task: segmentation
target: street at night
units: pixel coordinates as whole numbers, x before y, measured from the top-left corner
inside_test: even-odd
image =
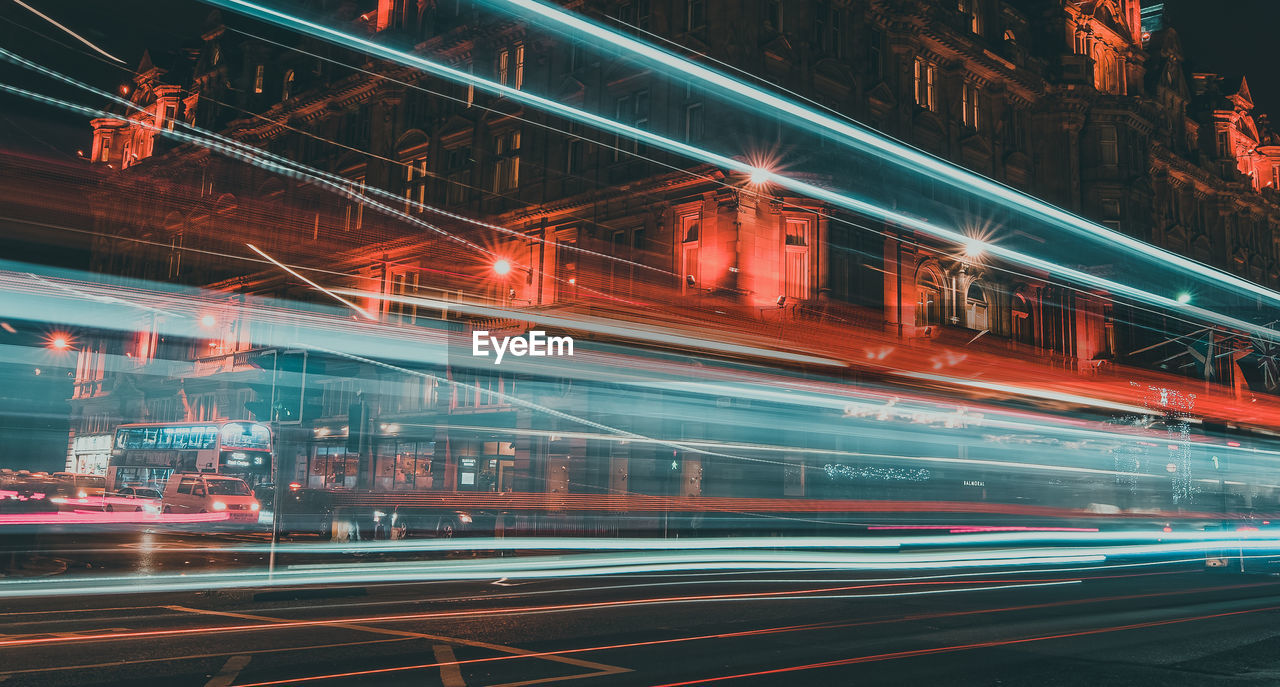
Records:
[[[1266,579],[1244,580],[1200,573],[1132,570],[1111,572],[887,576],[740,574],[627,576],[568,581],[520,580],[155,596],[139,606],[136,597],[109,596],[73,603],[7,603],[3,647],[14,655],[8,685],[132,684],[139,672],[173,685],[348,684],[526,684],[530,682],[624,685],[804,682],[810,684],[1064,685],[1069,684],[1130,685],[1273,684],[1280,666],[1275,650],[1280,586]]]
[[[880,685],[1076,687],[1280,684],[1280,129],[1280,73],[1268,66],[1280,5],[1263,0],[385,0],[0,0],[0,685],[262,687],[270,685]]]

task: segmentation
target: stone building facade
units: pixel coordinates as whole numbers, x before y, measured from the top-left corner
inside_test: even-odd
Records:
[[[1131,355],[1183,332],[1159,331],[1102,295],[1066,290],[1035,274],[1015,276],[932,241],[802,198],[742,190],[742,180],[609,135],[588,131],[504,99],[214,12],[186,53],[146,57],[124,92],[147,112],[94,121],[93,161],[107,170],[93,202],[103,240],[95,259],[98,270],[241,293],[313,300],[314,291],[286,274],[237,259],[251,242],[285,263],[323,270],[327,284],[386,295],[420,295],[444,302],[484,300],[518,310],[603,309],[624,317],[626,308],[600,295],[695,307],[703,298],[738,308],[741,315],[771,321],[829,316],[861,333],[928,346],[985,334],[993,349],[1018,360],[1087,375],[1113,365],[1150,366],[1168,355]],[[573,9],[659,35],[764,79],[930,153],[1133,236],[1267,286],[1279,286],[1280,141],[1254,107],[1246,81],[1189,72],[1174,29],[1136,0],[809,1],[632,0],[575,4]],[[420,50],[459,68],[710,148],[742,136],[799,150],[821,141],[787,141],[781,124],[728,112],[707,96],[616,59],[592,54],[515,22],[455,2],[319,2],[332,24]],[[74,403],[86,425],[240,416],[252,392],[225,374],[253,340],[252,333],[223,322],[207,342],[105,339],[85,351]],[[172,146],[138,123],[141,118],[160,129],[179,119],[346,178],[346,194],[327,193],[188,144]],[[144,390],[104,373],[97,360],[126,353],[133,361],[202,359],[210,373]],[[520,489],[547,489],[547,457],[586,449],[477,437],[474,455],[521,465]],[[525,268],[495,280],[491,259],[357,202],[373,188],[402,197],[406,213],[507,254]],[[929,213],[964,205],[961,195],[920,175],[904,175],[904,208]],[[1243,374],[1233,359],[1206,369],[1165,368],[1240,392],[1274,391],[1271,376]],[[360,304],[388,321],[405,323],[451,316],[372,296]],[[439,398],[436,390],[416,407],[374,409],[374,426],[416,412],[466,412],[469,403]],[[299,453],[299,476],[335,475],[308,467],[346,452],[314,436]],[[456,488],[456,456],[441,456],[435,436],[412,439],[443,466],[429,488]],[[334,418],[358,391],[358,372],[326,389],[324,418]],[[345,486],[371,486],[380,470],[367,454],[357,468],[338,471]],[[515,231],[512,237],[420,209],[417,202]],[[828,170],[887,189],[883,169]],[[607,469],[602,488],[623,488]],[[531,425],[512,410],[511,427]]]

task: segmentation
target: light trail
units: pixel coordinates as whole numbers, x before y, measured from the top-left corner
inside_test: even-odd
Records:
[[[1141,629],[1275,611],[1280,610],[1280,606],[1268,606],[1256,608],[1106,627],[1078,631],[930,648],[869,655],[774,669],[661,684],[653,687],[680,687],[771,675],[858,664],[918,657],[937,654],[1005,646],[1013,646],[1042,641],[1090,636],[1137,629]]]
[[[948,554],[897,553],[881,555],[774,552],[756,551],[749,554],[724,551],[699,554],[648,553],[599,555],[586,554],[549,560],[459,561],[437,564],[407,563],[401,564],[291,568],[269,575],[267,571],[104,577],[89,579],[0,580],[0,598],[26,598],[56,595],[85,595],[243,588],[271,588],[295,585],[360,585],[390,582],[419,582],[436,580],[551,579],[575,578],[663,572],[748,571],[828,571],[951,570],[1102,563],[1105,555],[1048,549],[999,552],[959,552]]]
[[[324,287],[277,260],[251,243],[246,244],[246,246],[270,262],[296,278],[349,307],[368,320],[377,321],[379,319],[353,302]]]
[[[962,231],[952,229],[806,182],[765,170],[735,159],[509,86],[400,50],[246,0],[203,0],[209,4],[354,50],[358,50],[403,66],[415,67],[449,80],[474,86],[485,91],[579,122],[750,177],[757,176],[765,183],[776,185],[806,196],[828,202],[860,214],[912,229],[959,246],[970,244],[973,239]],[[1028,266],[1078,283],[1085,284],[1176,312],[1191,313],[1198,317],[1273,340],[1280,340],[1280,332],[1239,319],[1180,302],[1174,299],[993,244],[986,245],[986,252],[1013,263]],[[1280,295],[1253,284],[1269,298],[1280,301]]]
[[[354,677],[363,677],[452,665],[456,666],[552,656],[694,642],[708,640],[761,636],[802,631],[825,630],[859,625],[859,623],[844,624],[788,626],[703,635],[585,647],[555,651],[533,652],[502,656],[375,669],[292,678],[281,680],[239,684],[235,687],[261,687]],[[1078,584],[1080,580],[1070,581],[999,585],[961,589],[892,593],[870,595],[871,598],[928,595],[947,593],[993,591]],[[870,598],[865,596],[850,595],[836,598]]]
[[[855,144],[857,149],[874,153],[880,159],[913,172],[924,169],[959,189],[1010,205],[1050,221],[1079,235],[1100,239],[1146,257],[1159,259],[1190,271],[1280,304],[1280,293],[1086,220],[1036,198],[940,159],[847,120],[831,116],[697,63],[686,58],[539,0],[480,0],[487,5],[517,9],[516,15],[543,25],[565,29],[611,51],[624,50],[652,64],[679,72],[682,78],[695,80],[725,93],[746,98],[794,121],[798,119],[812,125],[812,130],[839,141]]]
[[[895,589],[903,587],[954,587],[974,584],[966,581],[937,581],[933,582],[892,582],[797,590],[657,597],[640,599],[478,609],[367,616],[351,618],[294,621],[266,624],[259,623],[141,631],[9,639],[0,639],[0,649],[58,644],[106,642],[211,633],[274,631],[286,629],[320,627],[349,624],[395,623],[550,612],[570,612],[677,603],[694,603],[716,601],[796,600],[802,598],[824,598],[830,593],[874,589]],[[1078,579],[1054,581],[1034,580],[1009,580],[1013,584],[1025,584],[1037,586],[1076,584]],[[852,595],[853,599],[886,595]],[[895,597],[902,592],[888,592]]]
[[[784,544],[775,537],[703,537],[683,540],[579,537],[528,537],[470,538],[443,540],[403,540],[338,543],[293,542],[276,544],[276,551],[313,554],[350,553],[372,553],[528,551],[736,551],[818,550],[887,551],[935,547],[948,548],[981,546],[1070,545],[1094,546],[1127,542],[1141,542],[1149,546],[1195,543],[1208,547],[1249,542],[1251,547],[1273,546],[1280,552],[1280,531],[1247,530],[1235,532],[1227,539],[1222,531],[1165,531],[1157,529],[1108,531],[1086,528],[1009,528],[948,525],[903,525],[868,526],[869,530],[886,532],[936,529],[959,530],[956,534],[941,536],[934,535],[787,537]],[[256,553],[268,550],[269,544],[254,544],[211,547],[182,547],[181,551]]]
[[[436,308],[448,306],[455,310],[483,317],[511,317],[526,321],[569,329],[583,329],[600,333],[668,345],[698,348],[704,350],[756,357],[767,359],[835,367],[848,367],[847,363],[829,358],[810,355],[797,354],[736,344],[704,338],[699,339],[670,333],[664,333],[655,328],[636,325],[625,326],[610,320],[580,316],[572,318],[533,312],[515,311],[476,304],[457,303],[422,297],[378,293],[376,297],[389,301]],[[351,289],[336,289],[339,294],[361,297],[374,297],[373,292]]]
[[[90,48],[99,54],[119,64],[124,65],[124,61],[112,55],[66,26],[57,21],[28,4],[22,0],[14,0],[14,2],[69,35],[73,37],[86,46]]]
[[[340,194],[362,204],[380,209],[367,201],[364,194],[355,194],[345,191],[350,182],[347,178],[297,162],[271,152],[179,120],[175,123],[196,138],[188,141],[255,165],[268,171],[299,177],[306,182],[309,178],[320,179],[336,186]],[[364,186],[363,191],[398,205],[403,203],[410,207],[485,228],[522,241],[532,240],[538,243],[549,244],[547,239],[449,211],[445,209],[409,199],[376,186]],[[146,108],[53,70],[0,47],[0,58],[118,104],[132,111],[146,113]],[[672,272],[619,257],[579,247],[556,243],[556,247],[566,247],[575,252],[667,275]],[[467,247],[492,255],[491,251],[427,223],[427,227]],[[173,135],[172,131],[159,127],[149,126],[152,130],[161,135]],[[314,134],[284,125],[288,129],[317,138]],[[258,157],[270,161],[273,166],[266,166],[258,161]],[[417,219],[402,212],[398,218],[412,220]],[[316,184],[332,192],[335,188],[324,184]],[[398,165],[405,164],[388,158],[380,158]],[[333,60],[302,51],[305,54],[322,59]],[[261,119],[265,116],[246,112]],[[341,145],[327,139],[321,139],[336,145]],[[533,268],[520,264],[524,270]],[[560,281],[556,275],[546,275]],[[366,150],[360,153],[371,156]],[[361,71],[365,70],[344,65]]]

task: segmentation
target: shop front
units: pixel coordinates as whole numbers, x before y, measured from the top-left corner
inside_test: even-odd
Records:
[[[106,475],[111,451],[112,439],[112,434],[94,434],[75,437],[73,441],[71,459],[68,466],[68,471],[78,474]]]

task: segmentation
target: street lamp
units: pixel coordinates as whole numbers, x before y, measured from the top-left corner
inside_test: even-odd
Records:
[[[57,352],[64,352],[70,350],[72,345],[69,335],[61,333],[53,333],[46,339],[46,347]]]
[[[494,262],[492,267],[494,272],[500,276],[504,276],[510,273],[512,269],[511,263],[506,259],[499,259]]]
[[[966,257],[974,260],[979,259],[985,254],[986,246],[983,242],[977,239],[971,239],[965,242],[964,249],[964,253]]]

